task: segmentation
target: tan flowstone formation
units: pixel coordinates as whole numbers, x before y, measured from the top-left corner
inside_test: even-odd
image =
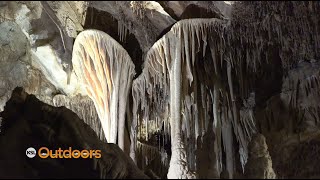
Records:
[[[135,74],[134,65],[127,52],[123,49],[121,45],[104,32],[96,30],[87,30],[80,33],[76,38],[73,49],[73,56],[72,60],[75,71],[80,81],[84,85],[89,97],[93,100],[103,128],[106,138],[109,143],[117,143],[123,150],[124,144],[125,114],[128,94],[134,74]]]

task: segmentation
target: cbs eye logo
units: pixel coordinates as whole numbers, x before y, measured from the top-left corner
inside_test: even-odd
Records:
[[[30,147],[26,150],[26,156],[30,158],[34,158],[36,155],[36,150],[34,148]]]

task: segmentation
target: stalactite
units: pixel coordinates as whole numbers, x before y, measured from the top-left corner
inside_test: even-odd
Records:
[[[127,25],[123,22],[119,20],[118,23],[118,35],[120,39],[121,42],[124,42],[126,39],[128,31],[130,32],[128,28],[127,29]]]
[[[170,118],[171,131],[170,135],[172,140],[172,144],[180,144],[175,141],[181,139],[179,132],[183,129],[186,136],[182,137],[190,137],[193,131],[194,134],[191,139],[195,139],[201,136],[202,132],[205,132],[209,117],[208,111],[204,110],[199,112],[199,108],[209,109],[213,103],[210,98],[209,91],[206,86],[202,85],[201,98],[203,98],[202,107],[197,108],[198,101],[197,94],[197,79],[193,77],[197,74],[195,68],[196,56],[197,50],[205,51],[207,44],[207,35],[209,30],[213,31],[217,31],[217,34],[221,34],[220,30],[222,29],[223,24],[216,19],[208,20],[192,19],[194,20],[186,20],[174,26],[170,32],[163,38],[159,40],[147,54],[147,59],[144,66],[144,72],[134,81],[133,90],[135,92],[140,92],[134,94],[134,106],[140,106],[137,104],[141,103],[141,111],[146,112],[144,109],[148,106],[151,110],[156,104],[151,103],[150,99],[143,95],[145,91],[150,91],[147,86],[137,90],[144,84],[161,84],[163,87],[163,96],[171,98],[165,98],[165,103],[159,103],[164,107],[170,107]],[[186,94],[185,83],[179,79],[181,73],[177,70],[181,69],[181,65],[175,63],[180,62],[184,64],[182,72],[187,74],[183,74],[183,76],[187,77],[192,93],[190,95]],[[216,111],[215,116],[216,126],[219,126],[218,114]],[[196,148],[187,147],[187,153],[190,157],[190,151],[192,151]],[[155,94],[150,97],[156,101],[158,96],[157,90]],[[183,82],[183,91],[180,90],[179,83]],[[181,113],[183,113],[183,121],[181,122],[180,119]],[[195,130],[189,127],[193,124],[195,124]],[[215,63],[215,71],[218,71],[217,63]],[[181,110],[176,104],[180,104],[182,102]],[[180,98],[179,94],[180,92],[184,92]],[[183,123],[183,128],[180,127],[180,122]],[[145,100],[149,101],[148,104],[144,104]],[[148,115],[145,114],[143,119],[146,119]],[[218,94],[218,87],[214,94]],[[195,161],[191,158],[189,158],[188,161]],[[136,108],[133,115],[137,114]],[[169,104],[175,104],[175,106],[169,106]],[[159,81],[155,79],[161,79],[164,81]],[[189,38],[191,38],[191,42],[189,44]],[[180,38],[176,39],[174,38],[180,36]],[[149,76],[154,78],[148,79]],[[200,119],[203,124],[199,123]],[[220,52],[220,58],[222,55],[220,50]],[[202,56],[205,56],[204,51]],[[217,96],[216,101],[219,101]],[[219,160],[220,164],[223,161]]]
[[[234,157],[232,139],[233,132],[239,145],[240,162],[244,168],[248,154],[247,145],[251,138],[252,134],[256,132],[255,121],[253,114],[253,105],[248,105],[246,100],[251,94],[251,86],[263,69],[264,65],[270,63],[271,56],[263,51],[267,48],[279,47],[279,55],[283,69],[291,69],[298,59],[303,58],[312,49],[320,49],[310,45],[308,34],[315,32],[305,20],[287,16],[284,10],[281,15],[268,14],[266,7],[274,10],[283,8],[283,2],[279,3],[269,2],[265,5],[260,2],[251,2],[239,5],[249,9],[242,13],[253,13],[248,15],[248,19],[237,18],[243,9],[237,10],[236,4],[231,24],[215,19],[193,19],[183,20],[175,24],[169,32],[155,44],[147,54],[143,72],[133,83],[134,109],[133,113],[134,121],[132,129],[136,129],[136,124],[148,124],[155,117],[159,116],[158,112],[165,112],[159,115],[163,122],[156,125],[164,124],[164,131],[172,140],[173,147],[178,140],[187,145],[185,150],[188,156],[185,161],[189,164],[195,160],[190,157],[191,151],[195,150],[198,146],[187,144],[186,136],[190,140],[200,138],[212,115],[214,123],[214,131],[217,137],[215,141],[217,161],[217,171],[222,172],[222,151],[221,147],[223,143],[227,157],[227,167],[230,177],[233,177]],[[210,50],[213,69],[210,73],[212,86],[205,83],[206,70],[197,66],[200,60],[200,55],[207,58],[206,51],[207,46]],[[312,78],[303,84],[305,95],[310,94],[316,80]],[[299,95],[295,91],[291,96],[291,104],[297,105]],[[294,26],[294,22],[306,23],[305,28],[301,30]],[[240,110],[235,101],[241,102],[245,101]],[[286,26],[279,26],[279,16]],[[255,5],[261,7],[262,11],[256,11]],[[309,53],[314,59],[318,53]],[[298,35],[292,41],[287,40]],[[270,115],[270,124],[274,123]],[[212,107],[212,114],[207,114]],[[238,43],[241,48],[233,46]],[[288,2],[293,4],[297,9],[295,2]],[[227,80],[221,83],[222,79]],[[239,88],[239,95],[236,89]],[[299,84],[298,80],[295,85]]]
[[[317,10],[310,11],[306,6],[296,2],[291,1],[289,2],[270,2],[266,3],[258,2],[243,2],[234,4],[233,12],[231,22],[231,30],[238,35],[241,43],[245,41],[248,46],[249,44],[251,51],[255,54],[259,54],[264,49],[271,44],[275,45],[279,44],[280,54],[285,54],[281,57],[283,68],[286,70],[290,69],[299,59],[312,58],[319,57],[319,51],[315,50],[320,48],[319,46],[315,45],[310,37],[318,37],[317,25],[319,22],[311,22],[313,18],[317,16]],[[253,67],[257,65],[257,62],[261,63],[261,59],[258,55],[256,59],[250,57],[249,66],[254,65]],[[294,16],[287,14],[291,13],[287,6],[288,5],[292,6],[292,11],[295,11]],[[318,8],[320,4],[317,2],[312,2],[313,5]],[[265,11],[257,11],[257,6],[261,7]],[[264,39],[258,43],[257,43],[256,39]],[[268,37],[267,39],[262,36],[266,33]],[[245,33],[247,35],[240,35]]]
[[[104,32],[96,30],[86,30],[79,34],[74,44],[72,61],[77,75],[85,87],[90,98],[93,100],[104,131],[105,136],[108,142],[113,143],[117,143],[117,136],[119,131],[118,144],[123,150],[124,146],[124,140],[125,118],[126,102],[131,81],[135,72],[134,71],[134,66],[127,52],[114,40]]]
[[[145,7],[147,2],[143,1],[130,1],[130,7],[131,7],[133,12],[136,13],[142,20],[144,17],[145,11],[146,7]]]
[[[144,91],[151,91],[151,89],[145,86],[141,89],[137,89],[144,84],[161,84],[164,90],[163,93],[166,98],[165,103],[160,103],[161,105],[170,107],[170,119],[172,144],[177,144],[176,141],[182,135],[173,134],[180,130],[180,118],[182,112],[183,116],[183,130],[188,138],[193,131],[193,139],[200,137],[205,132],[208,121],[209,115],[214,117],[214,131],[217,136],[216,140],[217,172],[221,172],[222,168],[222,153],[220,150],[221,145],[220,134],[230,130],[221,129],[220,118],[229,119],[227,127],[232,126],[241,146],[245,157],[246,151],[246,140],[245,135],[242,130],[243,126],[246,130],[247,136],[253,128],[247,128],[251,126],[251,121],[238,119],[237,116],[238,111],[235,103],[231,75],[231,63],[235,67],[235,62],[231,61],[227,72],[220,74],[220,68],[226,65],[224,58],[225,50],[223,50],[225,43],[229,43],[228,36],[222,38],[226,35],[222,33],[224,24],[215,19],[205,20],[194,19],[192,20],[186,20],[182,21],[173,27],[171,31],[163,38],[158,41],[148,53],[144,71],[142,75],[134,81],[133,91],[137,92],[134,98],[136,108],[140,103],[145,112],[146,107],[154,108],[156,105],[151,103],[150,99],[157,99],[158,95],[156,90],[156,95],[145,98]],[[225,89],[222,89],[221,82],[214,80],[213,98],[209,98],[210,90],[196,79],[197,70],[195,66],[197,51],[205,51],[207,44],[209,46],[214,67],[214,74],[217,79],[222,76],[228,75],[229,88],[231,101],[228,106],[228,111],[224,116],[220,116],[218,112],[219,106],[220,92],[225,93]],[[179,85],[181,81],[179,77],[181,73],[176,68],[181,68],[181,64],[174,64],[180,61],[184,63],[183,75],[188,79],[192,94],[185,94],[186,90],[182,90],[183,94],[179,96],[180,89]],[[210,30],[221,36],[220,40],[207,43],[207,33]],[[228,168],[231,178],[233,174],[233,155],[229,154]],[[202,107],[198,106],[200,102],[198,102],[198,92],[197,87],[201,85],[200,91],[202,102]],[[228,142],[232,136],[230,132],[221,139]],[[228,152],[232,151],[232,143],[226,146]],[[208,110],[212,104],[213,114],[207,114]],[[218,64],[216,53],[216,49],[220,50],[218,55],[220,66]],[[191,151],[196,148],[187,147],[189,156]],[[148,121],[148,114],[145,114],[143,119]],[[188,126],[195,124],[194,130]],[[183,101],[181,109],[177,106]],[[188,163],[195,160],[189,158]],[[135,107],[134,115],[138,113]],[[162,79],[165,81],[159,81],[154,79]],[[171,36],[176,37],[181,37],[177,39],[171,37]],[[191,42],[187,41],[191,36]],[[205,52],[202,52],[202,56],[205,56]],[[168,106],[171,104],[175,104],[175,106]],[[189,63],[191,57],[192,64]],[[183,84],[183,89],[187,88]],[[224,98],[229,97],[226,94]],[[154,78],[148,79],[149,76]]]
[[[217,86],[214,86],[214,90],[213,97],[214,97],[213,104],[214,125],[214,131],[216,135],[215,146],[215,151],[217,159],[217,172],[220,174],[222,170],[222,153],[220,148],[221,146],[221,118],[219,115],[219,108],[220,94]]]

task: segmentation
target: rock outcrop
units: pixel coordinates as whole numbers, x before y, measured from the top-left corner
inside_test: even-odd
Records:
[[[25,92],[23,88],[18,87],[13,90],[12,95],[5,107],[4,111],[0,113],[2,120],[0,139],[0,170],[0,178],[98,178],[149,178],[139,170],[130,157],[123,152],[117,145],[104,142],[100,140],[92,129],[86,124],[72,111],[64,107],[54,107],[44,103],[37,99],[34,95],[30,95]],[[55,150],[59,148],[63,149],[69,147],[80,150],[86,149],[87,150],[101,150],[101,159],[55,159],[53,158],[43,159],[37,156],[31,159],[26,157],[25,152],[28,147],[32,147],[38,149],[44,146]]]

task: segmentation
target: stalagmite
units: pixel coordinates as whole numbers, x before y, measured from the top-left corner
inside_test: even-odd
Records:
[[[135,73],[133,64],[127,52],[114,40],[104,32],[96,30],[87,30],[80,33],[76,39],[74,44],[72,61],[77,75],[84,86],[89,96],[93,101],[97,110],[106,139],[110,143],[118,143],[120,148],[124,149],[125,112],[128,94],[132,79]]]

